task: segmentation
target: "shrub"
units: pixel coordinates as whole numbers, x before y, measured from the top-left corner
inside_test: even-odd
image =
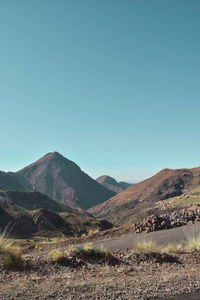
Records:
[[[95,229],[89,229],[88,231],[88,235],[90,235],[95,234],[99,232],[99,229],[97,228]]]
[[[80,246],[79,246],[74,250],[74,254],[78,256],[79,255],[91,258],[105,258],[107,259],[111,257],[111,254],[109,250],[96,248],[93,247],[93,243],[87,243],[87,244]]]
[[[53,262],[60,263],[63,261],[64,257],[63,253],[61,251],[57,250],[53,250],[49,252],[48,255],[52,258]]]
[[[17,251],[13,249],[11,250],[6,252],[1,255],[1,259],[3,266],[9,269],[13,269],[20,268],[22,265],[22,261],[21,252]]]

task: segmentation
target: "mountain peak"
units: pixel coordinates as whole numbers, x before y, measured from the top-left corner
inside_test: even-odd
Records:
[[[63,157],[64,158],[59,152],[55,151],[54,152],[50,152],[44,155],[43,157],[53,157],[51,158],[56,157]]]
[[[108,189],[116,193],[119,193],[126,189],[129,185],[128,183],[122,183],[122,184],[116,181],[113,177],[107,175],[104,175],[100,176],[100,177],[96,179],[96,181],[104,186]]]
[[[96,179],[99,183],[103,184],[104,183],[116,186],[118,186],[118,182],[112,177],[108,175],[103,175]]]
[[[36,165],[41,164],[45,164],[45,163],[47,164],[52,161],[56,161],[58,163],[63,161],[70,163],[68,164],[72,164],[76,165],[75,163],[66,158],[58,152],[56,151],[52,152],[50,152],[46,154],[40,158],[36,161],[27,166],[26,168],[30,168]]]
[[[44,156],[35,162],[21,170],[16,173],[23,176],[33,187],[34,191],[38,191],[42,193],[47,195],[54,200],[64,203],[72,207],[79,207],[83,209],[86,209],[90,207],[103,202],[116,194],[108,189],[104,187],[91,178],[81,170],[79,166],[72,161],[66,158],[56,151],[48,153]]]

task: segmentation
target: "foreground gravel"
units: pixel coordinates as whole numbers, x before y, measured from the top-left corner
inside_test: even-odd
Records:
[[[180,254],[172,259],[171,257],[151,256],[149,257],[126,250],[128,251],[114,251],[113,254],[117,259],[113,266],[101,260],[94,263],[78,260],[76,265],[61,265],[52,263],[50,259],[46,254],[37,256],[36,254],[26,257],[24,268],[20,271],[7,271],[1,265],[0,270],[0,300],[13,299],[76,299],[95,299],[124,299],[167,299],[175,295],[200,292],[200,253]]]

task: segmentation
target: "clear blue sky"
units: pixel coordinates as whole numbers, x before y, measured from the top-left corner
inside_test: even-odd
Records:
[[[108,174],[122,180],[134,181],[145,178],[166,167],[170,168],[193,167],[200,165],[200,20],[200,0],[194,0],[78,0],[0,0],[0,121],[1,125],[0,136],[0,170],[17,170],[34,161],[48,152],[57,151],[75,162],[86,172],[93,177]]]

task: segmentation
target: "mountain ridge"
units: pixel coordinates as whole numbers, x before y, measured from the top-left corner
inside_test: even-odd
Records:
[[[32,185],[22,176],[13,172],[8,172],[0,171],[0,189],[9,190],[15,190],[19,191],[28,190],[32,190]]]
[[[200,167],[189,169],[184,168],[182,169],[164,169],[159,172],[151,177],[139,183],[130,186],[124,191],[109,199],[103,203],[96,206],[88,210],[92,214],[95,216],[107,218],[113,222],[118,217],[117,224],[121,224],[123,218],[123,223],[127,222],[126,221],[126,215],[130,217],[130,211],[134,215],[135,213],[139,213],[138,207],[142,209],[150,204],[153,208],[153,203],[167,199],[172,197],[179,196],[185,192],[200,185]]]

